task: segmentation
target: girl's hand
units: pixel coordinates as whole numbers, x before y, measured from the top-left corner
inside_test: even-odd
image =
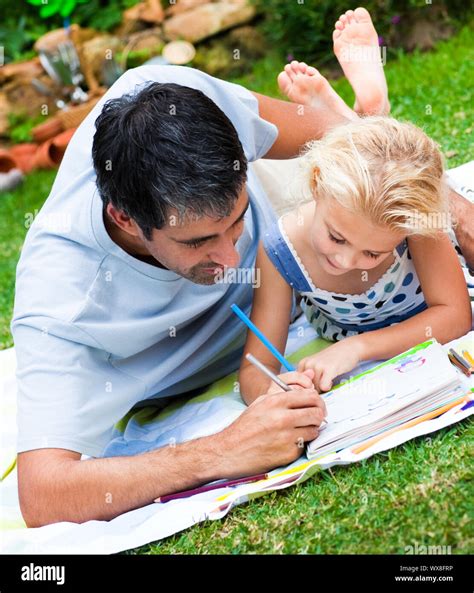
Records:
[[[301,373],[305,373],[309,370],[313,370],[314,374],[313,382],[315,387],[320,391],[329,391],[332,387],[333,378],[341,374],[350,371],[360,363],[363,358],[362,351],[362,345],[359,336],[352,336],[330,346],[318,354],[303,358],[299,363],[297,370]]]
[[[314,382],[313,384],[314,373],[313,369],[307,369],[306,371],[302,372],[293,371],[277,375],[279,378],[286,383],[293,389],[310,389],[314,390]],[[266,394],[282,393],[282,388],[272,381]]]

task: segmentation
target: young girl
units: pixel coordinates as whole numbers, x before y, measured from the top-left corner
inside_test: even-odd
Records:
[[[389,358],[431,337],[445,343],[468,332],[471,326],[471,308],[465,280],[460,263],[447,232],[450,227],[442,158],[434,141],[414,125],[379,116],[364,119],[335,128],[321,140],[309,143],[303,159],[304,185],[310,189],[312,199],[282,217],[267,231],[259,248],[256,265],[261,270],[261,284],[255,291],[251,319],[281,352],[285,351],[294,291],[300,295],[302,308],[319,336],[336,343],[319,353],[300,360],[297,371],[279,375],[286,383],[327,392],[336,376],[351,370],[364,360]],[[241,393],[248,405],[266,390],[281,391],[243,358],[239,376]],[[243,353],[251,352],[278,375],[280,364],[250,331]]]

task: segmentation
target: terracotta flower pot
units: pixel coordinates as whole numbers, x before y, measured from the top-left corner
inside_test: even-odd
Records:
[[[16,161],[9,151],[5,149],[0,149],[0,173],[7,173],[11,170],[19,167]]]
[[[33,167],[33,159],[36,152],[38,148],[38,144],[28,143],[24,143],[13,146],[10,150],[10,153],[16,162],[19,169],[24,173],[28,173]]]
[[[72,128],[63,132],[52,139],[51,144],[50,155],[52,159],[58,166],[61,162],[67,147],[71,139],[77,128]]]
[[[65,131],[40,145],[33,158],[33,167],[36,168],[47,169],[56,168],[61,162],[68,144],[76,129],[71,129]]]
[[[32,134],[33,138],[36,142],[40,143],[52,138],[57,135],[63,131],[63,126],[61,122],[57,117],[54,117],[49,119],[45,122],[37,126],[32,129]]]

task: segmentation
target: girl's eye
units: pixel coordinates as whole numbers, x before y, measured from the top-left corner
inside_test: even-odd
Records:
[[[368,256],[374,259],[377,259],[378,258],[380,254],[368,253]]]
[[[341,239],[338,239],[335,237],[330,233],[329,232],[329,236],[331,240],[338,244],[342,244],[345,243],[345,240]]]

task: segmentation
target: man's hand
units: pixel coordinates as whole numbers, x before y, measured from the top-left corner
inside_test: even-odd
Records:
[[[312,369],[314,373],[313,384],[320,391],[327,391],[331,389],[335,377],[343,373],[348,372],[358,365],[362,358],[362,346],[357,336],[352,336],[330,346],[317,354],[303,358],[298,365],[298,371],[302,373]]]
[[[314,386],[313,382],[314,376],[314,369],[309,369],[301,373],[296,371],[292,371],[277,375],[284,382],[293,389],[308,389],[313,390]],[[272,382],[267,392],[269,394],[281,393],[281,388],[277,383]]]
[[[474,270],[474,204],[473,204],[453,190],[450,190],[449,195],[450,211],[454,219],[457,224],[454,228],[455,234],[461,250],[469,268]]]
[[[312,389],[299,389],[290,392],[268,393],[257,398],[238,419],[220,434],[223,440],[223,456],[228,457],[225,462],[229,470],[225,475],[229,477],[247,475],[267,471],[279,466],[288,464],[302,455],[305,442],[313,440],[317,437],[321,423],[326,415],[326,407],[319,394]]]

